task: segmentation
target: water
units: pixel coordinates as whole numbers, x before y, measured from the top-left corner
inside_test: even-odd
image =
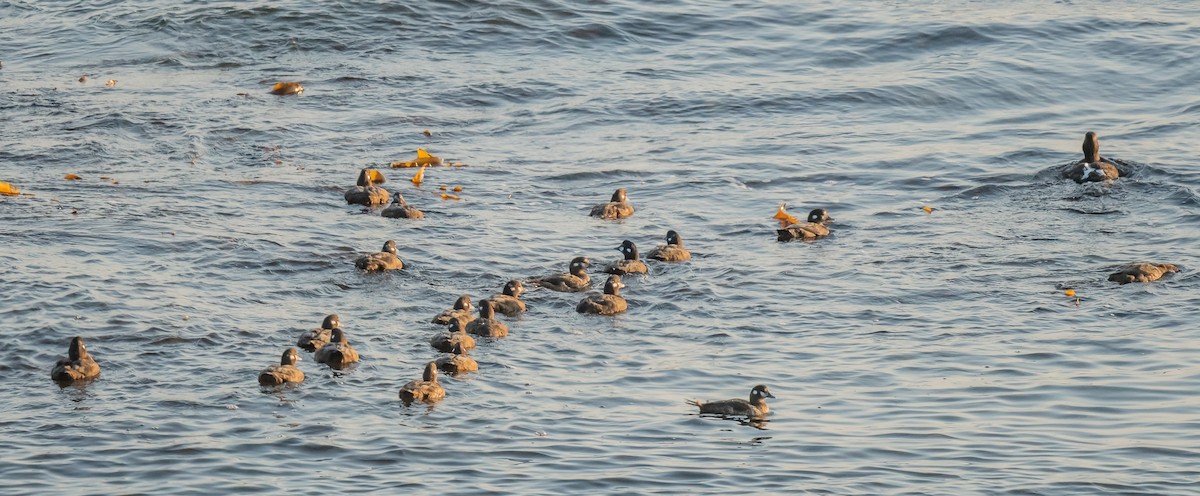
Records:
[[[1200,478],[1200,380],[1197,174],[1192,157],[1200,111],[1200,13],[1192,4],[1061,3],[811,4],[804,2],[494,2],[184,3],[136,1],[0,4],[0,178],[33,195],[0,198],[0,311],[4,323],[0,474],[7,493],[434,492],[458,493],[1190,494]],[[579,297],[533,289],[508,338],[479,344],[480,372],[445,382],[449,397],[432,408],[402,406],[397,390],[433,358],[428,320],[464,292],[479,298],[498,292],[507,279],[560,271],[577,254],[608,263],[624,238],[650,250],[670,228],[678,230],[695,256],[689,264],[652,264],[650,276],[626,278],[629,313],[613,318],[576,315]],[[260,390],[255,375],[331,311],[338,313],[364,361],[337,375],[304,356],[305,383],[285,391]],[[428,169],[423,187],[410,185],[411,169],[384,169],[388,184],[428,214],[422,222],[385,219],[341,201],[360,167],[412,159],[418,146],[465,167]],[[1134,173],[1111,185],[1079,185],[1057,178],[1056,170],[1076,159],[1086,130],[1100,134],[1102,154],[1130,162]],[[770,420],[758,425],[697,415],[683,400],[743,397],[759,382],[775,392]],[[814,243],[775,243],[771,215],[782,201],[797,215],[824,206],[836,220],[831,237]],[[58,388],[47,375],[73,335],[84,335],[104,374],[88,386]],[[1177,263],[1185,271],[1155,284],[1117,287],[1104,279],[1115,265],[1138,259]],[[352,259],[395,238],[409,270],[380,276],[356,273]],[[622,222],[596,221],[585,214],[618,187],[626,187],[638,213]],[[300,80],[308,90],[294,99],[266,94],[278,80]],[[441,201],[440,186],[462,186],[461,201]]]

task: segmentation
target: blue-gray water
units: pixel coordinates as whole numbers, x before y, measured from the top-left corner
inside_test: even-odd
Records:
[[[801,2],[163,2],[0,3],[0,178],[31,195],[0,198],[0,474],[6,493],[448,492],[453,493],[1194,494],[1200,477],[1200,252],[1195,144],[1200,135],[1200,8],[1188,2],[941,2],[931,5]],[[689,264],[652,264],[650,276],[626,278],[629,313],[613,318],[576,315],[578,296],[530,290],[528,315],[510,321],[511,335],[474,351],[482,370],[463,379],[443,378],[449,397],[432,408],[402,406],[396,392],[432,359],[430,318],[464,292],[481,299],[513,278],[559,271],[576,254],[607,263],[624,238],[651,249],[669,228],[678,230],[695,256]],[[307,380],[294,390],[262,390],[255,375],[331,311],[338,313],[364,360],[347,374],[334,375],[304,354]],[[384,169],[388,184],[428,214],[424,221],[387,220],[341,200],[360,167],[413,158],[419,146],[465,167],[428,169],[420,189],[408,182],[412,169]],[[1085,130],[1100,134],[1102,154],[1134,163],[1134,174],[1111,185],[1075,185],[1054,172],[1077,158]],[[764,426],[699,416],[682,400],[745,397],[754,383],[768,383],[777,397]],[[836,220],[833,236],[818,242],[778,244],[771,215],[782,201],[797,215],[825,206]],[[73,335],[85,336],[104,373],[94,384],[59,389],[48,372]],[[1173,262],[1185,270],[1156,284],[1119,286],[1104,280],[1114,265],[1137,260]],[[382,276],[357,273],[352,259],[395,238],[410,269]],[[587,211],[623,185],[639,212],[621,223],[589,219]],[[305,94],[284,98],[266,94],[272,83],[302,81]],[[441,201],[440,185],[464,187],[460,201]]]

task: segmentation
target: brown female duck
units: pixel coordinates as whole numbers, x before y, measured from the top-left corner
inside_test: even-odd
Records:
[[[101,368],[88,352],[81,336],[75,336],[69,346],[68,358],[58,360],[51,372],[51,379],[63,383],[93,379],[99,376]]]
[[[336,314],[331,314],[326,316],[321,326],[304,333],[298,338],[297,346],[307,351],[312,352],[317,350],[330,342],[333,328],[340,328],[340,317]]]
[[[392,204],[383,210],[380,215],[387,218],[397,218],[420,219],[424,217],[423,212],[407,203],[398,190],[394,195]]]
[[[520,280],[514,280],[507,281],[503,289],[502,294],[494,295],[490,298],[495,311],[510,317],[513,317],[526,311],[526,304],[518,298],[524,291],[524,287]]]
[[[628,217],[634,214],[634,209],[627,199],[625,188],[619,188],[613,194],[610,201],[596,206],[590,211],[590,216],[605,219],[619,219]]]
[[[734,399],[715,401],[709,401],[685,400],[686,403],[699,407],[701,414],[714,414],[735,416],[758,417],[764,417],[770,412],[764,398],[774,398],[766,385],[755,385],[750,394],[749,401],[741,399]]]
[[[614,314],[625,312],[627,308],[627,303],[625,299],[619,295],[619,288],[624,287],[618,275],[611,275],[607,280],[604,287],[604,293],[598,295],[594,294],[586,297],[577,304],[576,310],[580,313],[604,315],[616,315]]]
[[[624,258],[608,265],[604,270],[606,273],[619,275],[632,274],[640,274],[648,272],[646,265],[640,259],[639,252],[635,244],[629,240],[625,240],[615,249],[624,253]]]
[[[356,186],[347,190],[344,196],[348,204],[357,204],[368,206],[384,205],[388,202],[389,196],[388,190],[376,185],[381,184],[387,181],[380,172],[369,168],[365,168],[360,171]]]
[[[781,242],[785,242],[797,239],[804,240],[812,240],[822,238],[831,233],[825,224],[833,221],[826,210],[818,208],[811,211],[805,223],[791,223],[782,228],[777,230],[777,240]]]
[[[1067,171],[1067,177],[1079,183],[1088,182],[1097,182],[1117,179],[1120,175],[1116,166],[1099,155],[1099,149],[1098,138],[1095,132],[1088,131],[1085,135],[1082,147],[1084,158]]]
[[[334,369],[341,370],[358,361],[359,361],[359,354],[348,342],[347,338],[343,330],[339,328],[334,328],[331,332],[331,341],[327,344],[315,352],[314,357],[316,362],[326,364]]]
[[[677,232],[673,230],[669,230],[666,235],[666,245],[660,245],[654,249],[648,254],[648,258],[670,262],[677,262],[689,260],[691,256],[689,251],[683,247],[681,238]]]
[[[452,308],[445,310],[434,317],[431,321],[431,323],[443,325],[449,325],[453,319],[461,322],[465,328],[466,324],[475,318],[472,312],[473,308],[470,297],[471,296],[463,294],[455,302]]]
[[[403,269],[404,265],[402,261],[398,256],[398,250],[394,240],[389,240],[383,244],[381,252],[361,256],[355,260],[355,265],[358,269],[370,272],[378,272]]]
[[[461,350],[461,347],[456,345],[450,352],[450,355],[438,358],[435,362],[438,368],[452,375],[458,375],[478,370],[478,363]]]
[[[577,292],[586,291],[590,286],[591,280],[585,269],[590,265],[590,261],[585,257],[576,257],[569,264],[569,273],[563,273],[527,279],[529,283],[534,285],[543,287],[554,291],[567,292]]]
[[[444,398],[446,393],[444,389],[437,381],[437,367],[435,362],[429,362],[426,366],[423,375],[423,379],[411,381],[402,387],[399,394],[401,399],[406,403],[410,403],[414,401],[435,402]]]
[[[451,320],[448,331],[433,336],[430,340],[430,345],[437,350],[443,352],[450,352],[457,348],[464,352],[474,349],[476,345],[474,338],[465,332],[465,326],[460,320]]]
[[[479,317],[467,324],[466,331],[471,334],[489,337],[502,337],[507,336],[508,332],[507,326],[494,318],[494,309],[490,300],[485,299],[479,302]]]
[[[268,386],[275,386],[290,383],[298,383],[304,381],[304,373],[294,364],[301,359],[296,348],[289,348],[282,354],[280,365],[276,365],[269,367],[261,372],[258,377],[259,385]]]
[[[1123,267],[1118,271],[1112,274],[1108,278],[1109,281],[1125,284],[1135,282],[1141,282],[1146,283],[1155,281],[1169,273],[1179,272],[1178,266],[1167,263],[1161,264],[1139,263],[1132,263]]]

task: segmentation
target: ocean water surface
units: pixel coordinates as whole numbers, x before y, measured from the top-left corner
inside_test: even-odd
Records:
[[[10,2],[0,4],[0,175],[27,194],[0,198],[1,474],[8,494],[161,494],[321,492],[513,493],[1116,494],[1195,494],[1200,483],[1200,204],[1194,155],[1200,121],[1200,9],[1191,3],[946,1],[933,3],[668,1]],[[479,342],[479,372],[442,380],[449,396],[434,406],[404,406],[397,391],[435,357],[430,319],[464,293],[481,300],[514,279],[562,271],[573,256],[590,256],[594,281],[626,238],[646,252],[677,229],[694,255],[686,264],[650,263],[649,275],[625,277],[629,312],[612,318],[576,314],[581,295],[530,289],[507,338]],[[328,313],[337,313],[363,361],[336,374],[303,353],[306,381],[294,388],[260,388],[256,375]],[[380,167],[388,187],[427,213],[420,221],[390,219],[342,200],[362,167]],[[1084,132],[1097,131],[1103,155],[1129,163],[1131,174],[1113,183],[1077,185],[1058,173],[1077,159]],[[765,423],[700,416],[684,400],[744,397],[761,382],[776,394]],[[794,215],[826,207],[834,234],[816,242],[777,243],[771,216],[784,201]],[[104,369],[95,382],[59,388],[48,371],[78,334]],[[1144,260],[1179,264],[1184,270],[1155,283],[1118,286],[1105,279],[1121,263]],[[381,275],[356,272],[352,260],[394,238],[408,269]],[[588,210],[625,186],[638,213],[620,222],[588,218]],[[427,168],[421,187],[389,162],[412,159],[419,147],[462,166]],[[299,81],[307,90],[294,98],[267,94],[277,81]],[[462,188],[458,200],[443,200],[441,186]]]

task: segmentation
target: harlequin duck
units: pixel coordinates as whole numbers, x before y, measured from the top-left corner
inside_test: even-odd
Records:
[[[351,364],[359,361],[359,354],[348,342],[347,338],[343,330],[339,328],[334,328],[331,332],[331,342],[317,350],[314,356],[315,361],[319,363],[324,363],[334,369],[343,369],[347,367]]]
[[[361,256],[355,261],[355,265],[358,269],[370,272],[380,272],[390,270],[398,270],[404,268],[404,264],[398,257],[398,250],[394,240],[388,240],[383,246],[381,252]]]
[[[443,352],[450,352],[457,347],[464,352],[474,349],[476,345],[474,338],[465,332],[465,326],[460,320],[451,320],[448,331],[433,336],[430,340],[431,346],[437,350]]]
[[[416,401],[435,402],[444,398],[446,393],[444,389],[437,381],[437,367],[435,362],[429,362],[425,367],[422,380],[414,380],[404,385],[401,389],[399,395],[404,402],[409,403]]]
[[[298,383],[304,381],[304,373],[294,364],[301,359],[296,348],[289,348],[282,354],[280,365],[271,366],[261,372],[258,378],[260,385],[267,386],[271,386],[282,385],[288,383]]]
[[[581,313],[605,315],[613,315],[626,311],[627,307],[627,303],[625,299],[618,294],[619,288],[624,287],[618,275],[611,275],[605,283],[603,294],[595,295],[589,295],[579,302],[576,308],[577,312]]]
[[[389,218],[397,218],[420,219],[424,217],[423,212],[407,203],[398,190],[394,195],[392,204],[383,210],[380,215]]]
[[[623,188],[619,188],[613,194],[610,201],[596,206],[591,211],[590,216],[605,219],[621,219],[633,215],[634,209],[626,197],[626,190]]]
[[[466,331],[471,334],[489,337],[502,337],[507,336],[508,332],[507,326],[494,318],[494,309],[491,301],[486,299],[479,302],[479,317],[467,324]]]
[[[458,375],[478,370],[478,363],[461,350],[460,346],[457,345],[450,351],[451,355],[438,358],[436,364],[438,368],[452,375]]]
[[[1179,272],[1179,268],[1176,265],[1167,263],[1161,264],[1139,263],[1133,263],[1125,266],[1108,277],[1109,281],[1125,284],[1135,282],[1141,282],[1146,283],[1158,280],[1166,274],[1171,273]]]
[[[624,240],[620,246],[615,249],[624,253],[624,258],[608,265],[604,270],[606,273],[619,275],[632,274],[641,274],[647,272],[647,267],[640,259],[638,249],[632,241],[628,240]]]
[[[569,273],[563,273],[527,279],[529,283],[534,285],[543,287],[551,290],[563,292],[577,292],[586,291],[590,286],[591,280],[585,269],[590,265],[590,261],[585,257],[576,257],[569,264]]]
[[[459,320],[464,326],[474,319],[471,302],[469,295],[461,295],[456,301],[453,307],[442,312],[435,316],[430,323],[445,325],[449,325],[452,320]]]
[[[666,235],[666,245],[660,245],[654,249],[648,254],[648,258],[670,262],[688,261],[691,256],[689,251],[683,247],[681,238],[677,232],[673,230],[669,230]]]
[[[513,317],[526,311],[526,304],[518,298],[524,291],[524,287],[520,280],[514,280],[507,281],[504,287],[502,294],[494,295],[490,298],[495,311],[510,317]]]
[[[365,168],[360,171],[356,186],[347,190],[344,196],[348,204],[357,204],[368,206],[384,205],[388,202],[389,194],[385,189],[375,184],[382,184],[387,181],[379,171],[368,168]]]
[[[755,385],[750,394],[749,401],[741,399],[734,399],[715,401],[708,401],[686,400],[686,403],[699,407],[701,414],[712,414],[753,417],[762,417],[768,414],[769,410],[764,398],[774,398],[766,385]]]
[[[812,240],[822,238],[826,236],[830,233],[829,229],[824,224],[828,222],[833,222],[826,210],[818,208],[811,211],[807,219],[807,223],[793,223],[777,230],[777,240],[781,242],[785,242],[797,239],[806,240]]]
[[[331,331],[335,328],[340,328],[340,317],[336,314],[331,314],[326,316],[321,326],[306,332],[299,337],[297,342],[297,346],[307,351],[312,352],[318,350],[326,344],[330,342],[332,336]]]
[[[70,341],[68,357],[57,361],[51,372],[51,379],[63,383],[93,379],[100,375],[100,367],[87,350],[82,337],[76,336]]]
[[[1120,175],[1116,166],[1099,155],[1099,149],[1098,138],[1095,132],[1088,131],[1085,135],[1082,147],[1084,158],[1067,171],[1067,176],[1078,183],[1089,182],[1097,182],[1117,179]]]

